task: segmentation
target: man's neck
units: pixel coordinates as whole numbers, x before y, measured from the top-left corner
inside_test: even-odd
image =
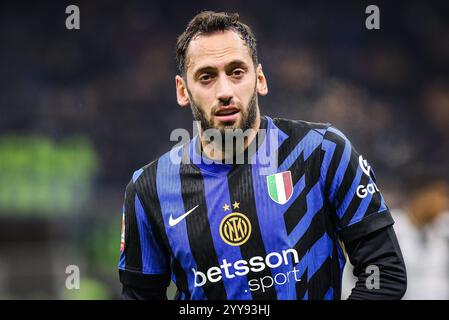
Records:
[[[253,126],[245,131],[248,135],[245,134],[243,143],[232,143],[232,147],[224,145],[218,145],[222,143],[223,139],[221,139],[219,143],[216,141],[211,141],[207,139],[204,139],[202,130],[200,135],[202,151],[207,158],[214,160],[221,161],[225,161],[230,159],[234,159],[237,155],[243,153],[254,140],[255,139],[260,128],[261,122],[261,117],[258,111],[256,118],[256,120]],[[229,133],[233,132],[233,130],[229,130]],[[227,141],[230,139],[225,139],[223,140]],[[231,138],[231,142],[233,141]]]

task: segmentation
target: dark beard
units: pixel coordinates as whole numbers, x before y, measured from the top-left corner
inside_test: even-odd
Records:
[[[243,132],[253,127],[257,119],[258,108],[257,105],[257,92],[255,88],[253,94],[249,102],[248,107],[245,112],[242,109],[242,119],[241,124],[239,128],[232,128],[235,129],[241,129]],[[209,129],[216,129],[213,125],[212,121],[208,121],[206,116],[203,111],[194,100],[189,92],[190,101],[193,119],[200,122],[203,132]],[[219,129],[223,137],[224,137],[226,130],[233,130],[230,128],[224,127]]]

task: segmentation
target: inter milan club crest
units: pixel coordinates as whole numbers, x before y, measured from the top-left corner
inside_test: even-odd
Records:
[[[267,186],[269,195],[271,199],[277,203],[282,205],[289,201],[292,195],[293,191],[293,185],[290,171],[286,171],[267,176]]]
[[[237,212],[232,212],[223,218],[220,224],[219,231],[220,235],[224,242],[232,246],[239,246],[247,242],[251,234],[251,224],[249,219],[244,214]],[[231,211],[230,206],[226,204],[223,207],[224,211]],[[234,201],[233,209],[239,209],[239,203]]]

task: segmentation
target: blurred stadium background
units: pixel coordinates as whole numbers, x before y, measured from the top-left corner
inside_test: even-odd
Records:
[[[417,212],[425,216],[445,215],[448,207],[449,153],[449,6],[443,2],[411,1],[345,1],[341,3],[322,1],[146,1],[75,1],[1,2],[0,14],[0,299],[115,299],[120,297],[117,268],[120,240],[121,209],[125,187],[133,172],[170,148],[169,133],[176,128],[192,128],[190,111],[179,108],[176,103],[174,84],[175,67],[174,48],[176,38],[191,17],[202,9],[239,12],[243,20],[253,27],[258,39],[259,56],[268,80],[270,94],[259,101],[263,113],[272,116],[332,123],[343,131],[375,168],[378,182],[390,208],[398,212]],[[449,286],[449,239],[435,254],[440,285]],[[65,7],[70,4],[78,4],[81,14],[81,30],[65,29]],[[370,4],[379,5],[381,30],[368,31],[365,27],[365,8]],[[67,265],[78,265],[81,273],[81,290],[66,290]],[[419,240],[421,227],[431,225],[435,219],[422,218],[425,223],[417,223],[412,241],[419,241],[427,253],[428,240]],[[421,279],[409,260],[409,287]],[[437,298],[449,299],[449,290],[442,289]],[[434,290],[417,286],[418,291]],[[433,274],[431,267],[424,271]]]

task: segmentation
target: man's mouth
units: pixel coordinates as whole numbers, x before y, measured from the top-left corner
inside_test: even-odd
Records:
[[[239,117],[240,111],[237,107],[233,106],[223,106],[218,109],[214,114],[215,118],[217,118],[218,121],[223,122],[233,122]]]

